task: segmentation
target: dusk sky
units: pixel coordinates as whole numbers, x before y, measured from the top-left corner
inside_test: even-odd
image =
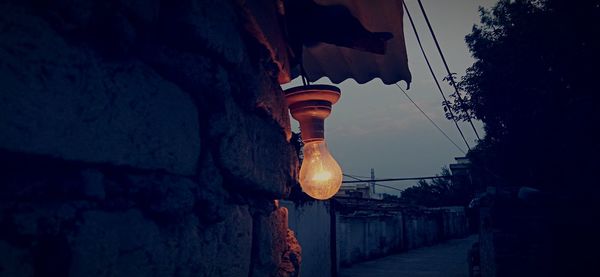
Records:
[[[375,168],[376,178],[431,176],[440,173],[442,167],[454,162],[454,157],[463,156],[409,101],[396,86],[386,86],[378,78],[368,83],[360,85],[353,80],[347,80],[338,85],[342,91],[342,98],[333,108],[333,112],[326,122],[326,138],[329,148],[345,173],[362,176],[370,176],[370,168]],[[473,62],[463,39],[479,21],[478,7],[490,7],[497,1],[491,0],[456,0],[446,1],[422,0],[451,70],[461,77]],[[409,65],[413,80],[408,93],[427,114],[465,151],[466,147],[453,123],[445,118],[441,104],[442,100],[420,51],[406,14],[404,18],[404,27]],[[416,0],[407,0],[406,3],[414,19],[422,41],[439,80],[447,75]],[[475,136],[468,123],[461,123],[461,127],[472,147],[475,143]],[[402,189],[414,185],[415,181],[389,182],[384,184]],[[286,88],[301,85],[301,81],[297,79],[282,87]],[[443,82],[442,87],[447,96],[452,92],[452,88]],[[378,191],[396,195],[397,191],[377,187]],[[298,123],[292,119],[293,130],[298,132]],[[325,78],[314,83],[325,84],[331,83]],[[476,122],[479,133],[483,135],[481,123]],[[402,81],[400,84],[404,89],[407,85]]]

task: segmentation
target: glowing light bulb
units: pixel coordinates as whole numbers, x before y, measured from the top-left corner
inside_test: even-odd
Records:
[[[316,199],[325,200],[330,198],[335,195],[341,186],[342,178],[342,172],[340,167],[330,153],[324,140],[308,142],[304,146],[304,159],[300,171],[300,184],[304,192]]]
[[[304,159],[300,169],[299,180],[301,186],[304,192],[315,199],[324,200],[328,199],[335,195],[341,186],[342,178],[342,172],[340,167],[330,153],[325,142],[325,120],[330,114],[332,109],[332,105],[338,101],[341,95],[340,89],[334,86],[328,85],[305,85],[285,90],[286,102],[293,118],[299,121],[302,139],[304,143]]]

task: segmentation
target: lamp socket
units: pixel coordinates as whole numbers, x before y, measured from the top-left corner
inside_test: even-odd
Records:
[[[324,120],[330,115],[332,107],[339,99],[341,95],[341,90],[335,86],[329,85],[307,85],[288,89],[284,91],[286,101],[291,113],[292,117],[300,123],[300,128],[303,142],[306,143],[313,141],[320,141],[324,140]]]

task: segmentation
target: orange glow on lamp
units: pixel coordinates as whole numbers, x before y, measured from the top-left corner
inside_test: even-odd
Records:
[[[342,178],[342,171],[339,165],[331,155],[327,147],[324,137],[324,120],[331,112],[331,108],[340,98],[341,92],[337,87],[326,85],[307,85],[289,89],[285,91],[286,100],[293,118],[299,121],[302,138],[304,145],[304,159],[300,171],[300,184],[304,192],[315,199],[324,200],[328,199],[335,195],[341,186]]]

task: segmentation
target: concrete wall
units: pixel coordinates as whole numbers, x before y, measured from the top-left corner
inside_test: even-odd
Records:
[[[448,239],[463,237],[467,235],[467,225],[464,207],[422,208],[405,208],[379,211],[367,209],[374,207],[358,201],[358,205],[336,211],[336,248],[337,262],[336,267],[345,266],[394,253],[431,245],[442,242]],[[331,268],[332,264],[330,242],[331,235],[330,224],[330,202],[314,201],[298,205],[290,201],[280,201],[280,205],[287,208],[289,224],[302,248],[301,276],[331,276]],[[385,202],[375,201],[380,204]]]
[[[406,250],[435,244],[448,239],[466,236],[467,232],[466,220],[464,208],[450,207],[448,208],[426,209],[408,209],[401,211],[386,212],[366,211],[358,211],[351,214],[337,214],[337,242],[339,254],[339,262],[342,267],[359,262]]]
[[[392,215],[380,215],[348,216],[340,215],[338,218],[338,224],[337,235],[339,251],[339,260],[342,266],[371,258],[379,257],[401,249],[403,237],[402,213],[396,213]]]
[[[296,177],[297,157],[289,143],[290,133],[288,113],[277,78],[279,72],[267,49],[248,32],[245,4],[254,1],[191,0],[187,1],[69,0],[47,1],[7,0],[0,3],[0,172],[0,276],[293,276],[299,265],[299,248],[292,232],[287,231],[287,209],[278,207],[275,200],[286,196]],[[276,1],[261,1],[276,11]]]
[[[319,201],[313,201],[301,205],[297,205],[290,201],[280,201],[280,204],[288,209],[288,218],[289,228],[294,231],[296,237],[302,248],[302,260],[300,270],[300,276],[328,277],[331,276],[331,272],[330,221],[330,217],[329,208],[327,202]]]

